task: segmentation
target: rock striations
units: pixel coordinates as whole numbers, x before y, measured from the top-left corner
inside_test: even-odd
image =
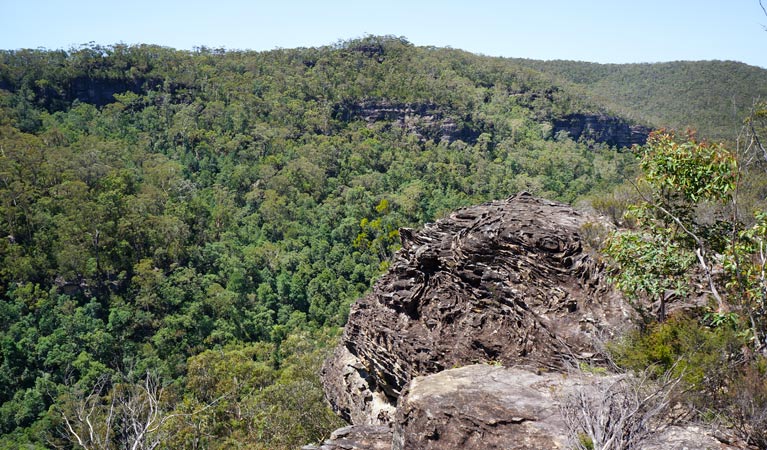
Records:
[[[322,375],[326,396],[336,412],[355,426],[337,431],[321,448],[325,450],[364,448],[424,449],[479,448],[562,448],[567,439],[551,392],[569,388],[559,371],[567,359],[596,357],[595,341],[618,334],[631,322],[632,310],[606,282],[602,264],[581,238],[582,226],[598,220],[578,212],[570,207],[522,193],[507,199],[458,210],[448,217],[419,230],[401,229],[402,248],[395,256],[389,271],[377,282],[372,292],[353,305],[341,344],[323,368]]]
[[[562,355],[594,353],[590,343],[595,335],[616,330],[629,314],[618,295],[607,286],[600,262],[585,249],[579,233],[579,228],[592,219],[565,205],[535,198],[524,192],[509,199],[462,209],[420,231],[401,229],[402,248],[396,255],[389,271],[378,281],[372,292],[353,305],[341,346],[324,368],[326,393],[335,410],[352,423],[387,424],[402,389],[415,376],[435,373],[449,368],[480,362],[496,362],[508,365],[524,363],[542,367],[558,366]]]
[[[416,377],[411,381],[401,397],[393,426],[356,425],[337,430],[319,449],[324,450],[448,450],[452,449],[539,450],[559,449],[568,450],[574,448],[561,409],[563,400],[589,386],[605,387],[615,382],[620,375],[598,376],[585,374],[537,373],[524,369],[499,367],[481,364],[446,370],[433,375]],[[746,446],[704,427],[671,425],[651,433],[639,446],[630,447],[645,450],[732,450]],[[309,446],[304,449],[315,449],[319,447]],[[609,448],[627,448],[616,445]]]

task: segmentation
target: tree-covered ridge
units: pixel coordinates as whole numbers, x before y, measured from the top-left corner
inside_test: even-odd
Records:
[[[136,391],[150,379],[164,383],[163,411],[189,420],[167,420],[157,433],[197,433],[196,448],[224,448],[234,440],[265,448],[287,448],[320,437],[333,423],[329,420],[304,431],[288,395],[306,395],[306,411],[321,411],[314,368],[327,343],[345,321],[350,303],[367,290],[399,244],[397,228],[424,223],[460,206],[508,196],[521,190],[568,202],[613,188],[634,172],[634,156],[599,143],[575,141],[552,130],[552,119],[576,113],[603,113],[609,110],[582,93],[516,62],[447,49],[415,47],[402,38],[370,37],[318,48],[247,52],[200,49],[190,52],[152,46],[88,46],[70,51],[19,50],[0,53],[0,394],[0,448],[30,441],[41,448],[67,444],[72,435],[61,421],[88,400],[107,405],[115,396]]]
[[[697,129],[704,138],[734,140],[744,117],[754,105],[754,99],[767,99],[767,70],[733,61],[683,61],[660,63],[628,64],[601,64],[571,61],[553,61],[515,60],[515,62],[567,81],[590,98],[623,116],[658,127],[670,127],[682,130],[689,128]]]

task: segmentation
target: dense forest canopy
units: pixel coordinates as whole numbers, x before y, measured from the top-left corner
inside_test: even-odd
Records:
[[[705,137],[728,138],[755,96],[767,94],[767,71],[729,62],[615,66],[489,58],[451,49],[412,46],[405,38],[369,36],[324,47],[252,52],[200,48],[192,52],[147,45],[90,45],[68,51],[22,50],[0,52],[0,430],[0,447],[72,448],[77,412],[88,407],[103,425],[114,398],[139,402],[151,393],[159,399],[166,419],[150,439],[161,439],[173,448],[229,448],[235,442],[255,448],[287,448],[320,438],[337,424],[324,406],[316,377],[317,365],[345,321],[350,303],[367,290],[399,245],[398,228],[430,222],[456,207],[508,196],[522,190],[568,203],[607,192],[635,175],[636,161],[631,152],[594,139],[577,139],[553,127],[558,120],[576,115],[613,116],[629,125],[696,126]],[[131,439],[125,432],[109,439]],[[132,419],[122,410],[121,424]]]
[[[650,124],[655,127],[670,127],[682,130],[689,128],[697,130],[704,137],[719,140],[733,140],[740,128],[742,121],[754,104],[755,100],[767,98],[767,86],[764,69],[732,61],[683,61],[649,64],[600,64],[569,61],[514,60],[520,64],[555,76],[572,84],[573,88],[584,91],[588,95],[623,116]]]

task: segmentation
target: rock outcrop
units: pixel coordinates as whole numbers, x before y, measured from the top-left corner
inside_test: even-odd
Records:
[[[524,369],[474,365],[414,379],[401,399],[393,429],[392,450],[417,449],[483,449],[514,450],[569,449],[573,444],[561,411],[562,403],[584,386],[606,386],[615,382],[619,375],[605,376],[571,373],[534,373]],[[737,448],[716,438],[712,432],[693,426],[668,425],[658,428],[657,432],[648,434],[647,439],[635,442],[645,450],[694,449],[733,449]]]
[[[590,387],[610,384],[620,377],[558,372],[538,373],[519,368],[508,368],[486,365],[472,365],[412,379],[401,397],[393,426],[355,425],[339,429],[320,446],[305,446],[305,450],[406,450],[489,449],[508,450],[571,449],[574,443],[561,413],[562,405],[572,394],[585,386]],[[742,441],[713,431],[709,428],[691,424],[679,425],[670,424],[659,428],[637,443],[643,450],[681,450],[688,449],[731,450],[748,448]]]
[[[302,450],[390,450],[392,447],[392,431],[390,427],[386,426],[355,425],[341,428],[333,432],[329,439],[319,446],[313,445],[302,446]]]
[[[364,364],[344,346],[339,346],[323,368],[324,390],[327,398],[332,399],[335,412],[348,422],[355,424],[388,424],[394,416],[395,406],[393,401],[377,388],[377,381]]]
[[[476,143],[482,129],[487,127],[481,124],[471,127],[461,124],[461,120],[442,108],[430,103],[406,103],[371,99],[362,101],[339,104],[335,106],[333,115],[335,119],[344,121],[363,120],[371,125],[381,122],[387,122],[415,136],[422,141],[430,140],[448,143],[459,140],[472,145]],[[619,148],[645,144],[652,129],[644,125],[632,124],[619,117],[600,114],[575,113],[552,119],[553,133],[566,132],[573,140],[590,140]],[[472,122],[470,118],[464,118],[466,123]],[[534,101],[534,96],[529,101]]]
[[[372,292],[353,305],[341,346],[323,371],[327,396],[336,411],[352,423],[382,424],[391,421],[391,410],[384,407],[386,401],[392,408],[405,385],[414,377],[472,363],[492,361],[506,365],[525,364],[543,367],[557,367],[564,355],[594,355],[593,338],[619,330],[631,313],[618,294],[605,283],[602,265],[584,246],[579,234],[580,226],[596,219],[582,214],[565,205],[520,194],[509,199],[462,209],[420,231],[401,229],[402,249],[396,254],[389,271],[378,281]]]
[[[495,449],[545,449],[566,448],[566,428],[556,401],[556,395],[562,392],[563,382],[572,385],[572,381],[560,374],[537,375],[530,371],[482,365],[474,365],[445,371],[433,375],[414,378],[402,396],[393,429],[393,449],[465,449],[472,448]]]
[[[568,373],[567,362],[599,359],[597,342],[620,333],[632,322],[633,311],[606,282],[602,262],[584,245],[580,232],[584,225],[599,220],[562,205],[522,193],[508,199],[462,209],[421,230],[400,229],[402,248],[395,256],[389,271],[377,282],[372,292],[354,303],[341,343],[321,371],[326,396],[337,413],[354,425],[339,430],[315,450],[368,449],[564,449],[573,447],[559,404],[574,390],[587,384],[592,394],[612,378]],[[671,426],[641,447],[649,449],[731,449],[743,447],[726,444],[702,428]]]
[[[378,122],[389,122],[415,136],[422,141],[430,140],[448,143],[458,140],[471,144],[475,143],[480,133],[464,125],[459,125],[457,120],[446,113],[436,105],[428,103],[401,103],[384,100],[368,100],[335,106],[334,118],[347,121],[355,119],[361,119],[372,125]]]
[[[553,130],[555,134],[561,131],[567,132],[573,140],[585,139],[606,144],[620,148],[646,144],[651,128],[641,125],[631,124],[618,117],[594,114],[572,114],[553,121]]]

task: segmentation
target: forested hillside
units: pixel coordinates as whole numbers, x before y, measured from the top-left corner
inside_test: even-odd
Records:
[[[666,65],[571,68],[565,63],[548,64],[477,56],[458,50],[416,47],[400,37],[368,37],[319,48],[247,52],[203,48],[190,52],[148,45],[87,46],[69,51],[21,50],[0,52],[0,448],[73,448],[79,439],[135,442],[132,425],[146,423],[142,443],[160,439],[172,448],[288,448],[320,438],[339,424],[323,404],[316,368],[347,318],[350,303],[367,290],[399,245],[398,227],[427,223],[458,207],[508,196],[521,190],[567,202],[609,191],[635,173],[633,153],[594,139],[575,140],[554,126],[569,116],[613,116],[617,125],[694,125],[712,136],[728,136],[731,130],[717,120],[740,114],[767,85],[767,71],[731,63],[684,63],[670,76]],[[698,90],[672,91],[684,69],[694,74],[691,83],[706,85],[707,100],[698,98]],[[156,416],[145,417],[149,400],[157,400]],[[667,108],[657,98],[676,98]]]
[[[734,140],[745,116],[753,106],[755,99],[767,99],[767,71],[761,68],[731,61],[683,61],[649,64],[601,64],[570,61],[513,60],[521,65],[553,75],[558,79],[572,83],[572,87],[623,116],[658,127],[670,127],[682,130],[690,128],[699,132],[702,137],[717,140]]]

